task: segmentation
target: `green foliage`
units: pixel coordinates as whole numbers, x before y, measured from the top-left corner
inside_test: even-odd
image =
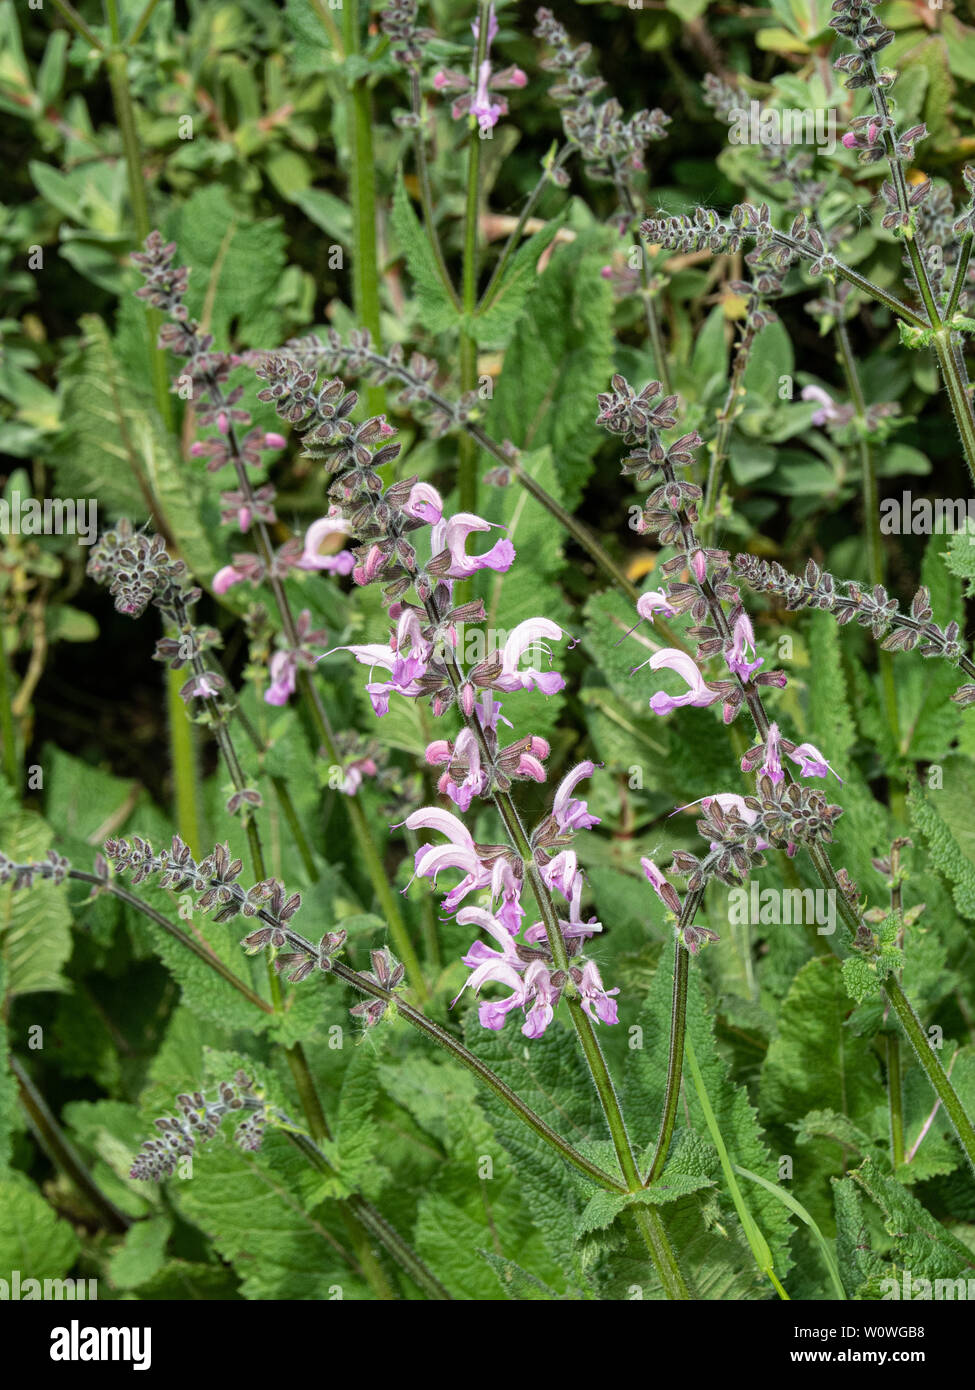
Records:
[[[108,836],[141,836],[168,848],[176,824],[201,856],[225,840],[246,888],[267,877],[302,896],[291,925],[311,942],[345,931],[344,966],[383,972],[382,947],[407,961],[402,996],[430,1021],[413,1028],[405,1003],[366,1028],[344,979],[317,969],[300,984],[239,945],[258,919],[219,921],[155,880],[124,881],[149,912],[76,879],[0,891],[0,1277],[97,1277],[105,1296],[124,1300],[415,1301],[525,1301],[664,1300],[667,1282],[646,1238],[661,1233],[696,1300],[881,1299],[890,1279],[953,1280],[971,1269],[975,1208],[968,1157],[912,1048],[893,1048],[885,984],[897,975],[962,1106],[974,1114],[975,716],[952,699],[966,664],[885,650],[866,627],[740,587],[766,671],[784,669],[786,687],[758,686],[766,714],[688,707],[659,719],[648,701],[672,676],[632,669],[677,639],[692,652],[717,619],[688,588],[670,590],[680,612],[635,629],[634,593],[698,580],[687,558],[699,545],[770,558],[798,576],[809,560],[871,593],[879,577],[903,614],[923,584],[936,622],[969,634],[973,537],[880,533],[876,504],[906,485],[967,494],[966,441],[950,414],[966,394],[960,360],[974,321],[967,290],[949,327],[959,342],[937,376],[934,326],[904,325],[884,295],[919,306],[899,237],[880,225],[887,165],[808,141],[800,163],[729,135],[693,71],[669,56],[684,41],[766,112],[872,112],[870,92],[839,87],[828,0],[776,0],[753,12],[699,0],[561,7],[583,74],[607,81],[590,112],[550,98],[553,48],[530,35],[517,5],[500,5],[492,72],[518,62],[505,113],[489,131],[453,104],[474,61],[470,6],[426,5],[416,87],[382,7],[249,0],[154,6],[133,44],[144,0],[105,7],[55,5],[37,14],[0,0],[0,107],[14,132],[0,223],[0,450],[15,463],[0,480],[0,873],[53,849],[87,872]],[[551,655],[563,692],[502,692],[501,741],[545,740],[545,782],[517,768],[510,808],[477,796],[463,819],[493,867],[565,852],[579,856],[582,916],[602,925],[580,948],[545,1036],[529,1040],[516,1007],[498,1032],[481,1027],[462,956],[473,936],[439,906],[459,866],[434,883],[413,873],[417,837],[402,824],[418,805],[458,808],[438,788],[437,740],[458,740],[459,702],[395,698],[378,720],[350,646],[391,640],[384,588],[294,564],[309,523],[349,501],[261,389],[264,354],[334,327],[348,347],[339,375],[361,393],[350,423],[385,414],[404,448],[379,469],[383,488],[414,476],[493,526],[467,543],[472,556],[507,536],[517,553],[509,572],[479,571],[452,596],[484,602],[487,651],[536,616],[559,624]],[[841,779],[801,781],[843,807],[827,851],[851,879],[869,934],[729,921],[728,883],[710,880],[696,922],[721,934],[691,959],[683,1075],[665,1164],[652,1186],[625,1193],[615,1097],[641,1174],[649,1173],[660,1133],[671,1050],[674,918],[644,878],[639,859],[708,852],[697,829],[701,798],[757,790],[745,753],[767,721],[822,750]],[[86,578],[87,538],[14,526],[14,497],[87,499],[102,529],[123,515],[161,536],[203,589],[195,615],[227,677],[228,745],[199,698],[184,713],[152,648],[163,632],[155,603],[134,623]],[[928,126],[904,177],[935,171],[911,233],[944,304],[934,236],[950,270],[972,105],[971,25],[899,0],[886,10],[895,123]],[[656,486],[596,402],[617,373],[676,397],[661,447],[697,431],[683,477],[714,500],[668,544],[636,521]],[[640,218],[747,200],[785,231],[799,205],[859,285],[801,258],[750,297],[736,280],[760,274],[751,245],[647,245]],[[128,253],[155,226],[190,272],[185,310],[232,360],[219,421],[207,417],[211,383],[190,400],[184,359],[155,345],[163,315],[146,309]],[[133,1160],[161,1117],[208,1106],[239,1070],[266,1125],[260,1150],[237,1147],[238,1108],[161,1185],[131,1177]],[[437,396],[460,405],[450,421],[367,375],[355,334],[367,319],[376,352],[428,355]],[[567,1008],[583,962],[597,963],[620,1019],[594,1028],[614,1088],[600,1095]],[[268,661],[291,648],[290,619],[320,632],[300,655],[318,699],[267,703]],[[573,766],[596,763],[579,789],[598,825],[558,836],[551,815],[553,790]],[[752,867],[772,893],[823,886],[803,844]],[[611,1184],[585,1176],[483,1083],[486,1067]],[[210,472],[195,443],[242,440],[252,428],[286,436],[258,457]],[[609,150],[624,123],[652,103],[672,119],[662,138]],[[274,579],[212,590],[217,572],[271,546]],[[723,628],[700,667],[710,683],[728,678]],[[249,821],[226,803],[240,782],[261,795]],[[366,775],[352,798],[334,784],[352,763]],[[900,904],[883,860],[898,839]],[[462,626],[460,667],[485,657]],[[524,885],[525,927],[543,916]],[[409,533],[426,563],[430,531]],[[725,620],[738,595],[719,584]],[[463,1037],[469,1067],[447,1053]]]

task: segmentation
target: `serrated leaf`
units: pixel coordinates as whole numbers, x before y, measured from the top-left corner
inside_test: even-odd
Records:
[[[353,1299],[368,1296],[360,1280],[350,1273],[320,1212],[307,1212],[298,1194],[306,1167],[305,1159],[281,1134],[270,1133],[258,1153],[245,1153],[219,1135],[194,1154],[192,1179],[170,1182],[168,1190],[181,1214],[207,1234],[222,1257],[231,1263],[240,1277],[243,1297],[258,1300],[306,1300]]]
[[[121,1246],[113,1254],[109,1262],[109,1279],[115,1288],[128,1290],[138,1288],[154,1277],[163,1266],[166,1246],[172,1229],[172,1220],[165,1215],[134,1223],[127,1232]]]
[[[460,316],[440,277],[435,257],[428,238],[413,208],[400,170],[397,177],[391,212],[391,222],[413,281],[421,326],[428,332],[434,334],[459,328]]]
[[[487,425],[494,439],[510,439],[518,448],[535,450],[549,444],[557,464],[560,493],[568,509],[575,508],[592,468],[592,457],[602,438],[595,421],[594,394],[606,388],[612,369],[612,291],[600,272],[611,246],[604,228],[580,234],[574,243],[558,247],[531,297],[531,313],[522,318],[507,349]]]
[[[61,969],[71,954],[71,915],[67,905],[67,892],[65,886],[39,880],[31,887],[14,891],[10,884],[0,889],[0,949],[5,965],[7,998],[44,991],[58,991],[67,988]],[[20,862],[43,859],[52,842],[51,831],[38,815],[22,812],[0,821],[0,843],[8,856]]]
[[[528,305],[529,298],[540,282],[537,267],[537,262],[567,220],[569,205],[522,244],[510,259],[487,307],[472,319],[465,322],[465,328],[479,344],[504,346]]]
[[[80,1244],[72,1226],[56,1214],[25,1175],[12,1171],[0,1178],[0,1276],[9,1282],[15,1270],[20,1272],[21,1279],[61,1279],[73,1265],[79,1253]]]

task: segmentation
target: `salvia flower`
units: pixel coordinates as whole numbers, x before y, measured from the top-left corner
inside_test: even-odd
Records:
[[[720,698],[720,692],[710,689],[697,665],[686,653],[674,648],[665,648],[653,654],[647,663],[652,670],[669,669],[677,673],[685,682],[689,689],[683,694],[673,697],[661,691],[655,693],[648,704],[655,714],[666,715],[681,706],[707,707]]]

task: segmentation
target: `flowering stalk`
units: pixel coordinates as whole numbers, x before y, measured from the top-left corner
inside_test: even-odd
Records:
[[[859,626],[868,628],[885,651],[906,651],[918,648],[923,658],[940,657],[975,679],[975,663],[965,653],[959,639],[959,624],[953,621],[943,628],[933,622],[929,590],[923,586],[914,594],[910,614],[901,613],[896,603],[880,585],[867,592],[858,582],[839,580],[810,560],[802,577],[791,575],[777,562],[767,562],[749,554],[738,554],[733,561],[736,572],[754,591],[773,594],[783,599],[789,612],[806,607],[833,612],[838,624],[843,625],[855,619]],[[975,685],[967,684],[956,690],[951,699],[964,706],[975,701]]]
[[[584,70],[592,49],[588,43],[574,48],[566,30],[545,7],[537,9],[534,34],[555,51],[541,66],[559,74],[560,80],[548,93],[562,106],[563,126],[569,150],[578,150],[589,178],[613,184],[620,205],[619,228],[621,235],[630,230],[637,215],[637,199],[633,185],[633,173],[643,172],[645,147],[650,141],[663,139],[671,119],[661,109],[643,110],[624,123],[619,102],[614,97],[597,106],[592,98],[606,85],[600,77],[587,75]],[[648,336],[657,372],[669,393],[670,388],[666,355],[654,301],[654,289],[639,238],[641,295]],[[569,183],[558,162],[552,162],[547,174],[562,187]]]
[[[385,580],[384,596],[394,628],[388,645],[366,644],[349,648],[358,661],[384,673],[365,686],[378,716],[386,714],[392,694],[429,701],[435,718],[456,706],[465,726],[455,741],[436,739],[427,749],[428,762],[446,767],[439,787],[465,812],[476,795],[492,799],[511,846],[478,846],[455,815],[430,807],[407,816],[406,827],[438,829],[451,842],[446,847],[424,846],[416,853],[416,873],[434,879],[446,867],[462,869],[465,877],[444,899],[444,908],[453,913],[472,890],[490,887],[495,908],[461,908],[456,921],[481,925],[502,947],[496,952],[477,941],[464,959],[472,973],[467,985],[476,991],[492,980],[512,990],[507,999],[480,1005],[481,1026],[499,1030],[512,1009],[525,1010],[524,1035],[535,1038],[545,1031],[564,995],[601,1101],[627,1190],[640,1191],[640,1175],[619,1106],[592,1024],[616,1022],[615,990],[606,991],[595,963],[577,960],[582,942],[602,928],[579,915],[583,882],[571,844],[572,832],[597,823],[573,789],[595,769],[585,762],[571,772],[557,791],[551,812],[529,836],[509,792],[512,780],[544,780],[548,743],[531,735],[501,748],[498,733],[501,705],[493,694],[536,688],[549,695],[565,684],[559,674],[520,666],[525,652],[565,634],[545,617],[525,621],[508,635],[503,647],[464,671],[457,660],[457,625],[485,618],[481,602],[456,604],[453,584],[485,568],[505,573],[515,558],[513,545],[503,538],[481,556],[467,553],[468,536],[491,529],[490,524],[467,512],[446,519],[436,490],[409,477],[384,490],[377,470],[399,453],[390,425],[375,417],[355,426],[349,418],[357,400],[338,378],[318,387],[296,359],[267,358],[258,373],[267,384],[261,394],[303,433],[306,455],[321,459],[333,478],[328,493],[347,508],[350,531],[359,538],[352,576],[359,585]],[[383,952],[373,952],[375,985],[391,993],[403,972]],[[541,920],[523,932],[521,894],[525,882],[531,887]],[[412,535],[430,526],[430,560],[422,560]],[[640,1222],[655,1260],[666,1234]],[[314,968],[314,956],[293,952],[298,972]],[[373,1024],[383,1012],[364,1005],[361,1016]],[[554,893],[565,899],[568,909],[556,909]],[[658,1268],[667,1288],[668,1266]],[[266,944],[264,932],[252,944]]]
[[[485,431],[471,410],[474,403],[463,399],[454,404],[431,385],[437,364],[414,351],[406,364],[401,347],[395,343],[386,355],[375,349],[363,329],[354,333],[349,344],[344,343],[338,333],[331,329],[325,344],[314,334],[286,343],[283,351],[293,355],[311,373],[320,367],[346,375],[374,373],[385,379],[395,377],[406,385],[399,401],[405,406],[424,405],[433,411],[432,432],[436,438],[451,428],[462,428],[486,452],[496,459],[499,465],[498,474],[517,482],[556,519],[563,528],[590,556],[596,565],[631,602],[637,601],[638,590],[608,553],[586,524],[565,510],[521,464],[516,451],[510,445],[500,444]],[[659,633],[674,647],[683,648],[682,639],[658,622]]]
[[[459,302],[446,261],[436,222],[426,143],[427,138],[426,117],[421,88],[422,66],[425,46],[434,36],[433,31],[417,24],[418,0],[391,0],[382,13],[380,22],[383,32],[391,42],[393,59],[407,69],[410,89],[410,113],[396,112],[392,120],[399,128],[413,131],[413,143],[425,230],[433,251],[440,280],[451,302],[459,308]]]
[[[173,266],[174,244],[164,245],[158,231],[147,237],[146,252],[135,258],[148,282],[137,294],[167,310],[171,316],[160,337],[169,349],[189,360],[187,369],[193,381],[201,421],[216,423],[219,435],[195,446],[196,455],[205,457],[210,471],[233,464],[239,489],[225,498],[231,511],[237,508],[243,529],[253,529],[259,548],[249,573],[238,577],[267,578],[287,643],[276,682],[266,697],[280,703],[296,687],[308,705],[322,748],[332,764],[341,763],[337,741],[317,687],[307,671],[306,637],[291,610],[281,577],[292,567],[301,567],[300,547],[290,543],[274,553],[267,524],[273,513],[273,489],[259,497],[251,485],[246,465],[255,463],[262,449],[282,447],[283,438],[254,429],[242,440],[235,425],[249,422],[249,416],[237,406],[243,389],[224,390],[231,369],[243,360],[232,355],[212,352],[212,336],[201,334],[182,303],[188,281],[188,270]],[[421,1000],[427,993],[420,966],[390,885],[368,822],[355,796],[348,796],[345,807],[376,894]]]
[[[687,632],[698,640],[699,661],[721,653],[734,679],[708,682],[694,664],[680,653],[657,652],[649,664],[656,670],[665,665],[679,672],[688,684],[687,693],[678,697],[656,695],[650,706],[660,715],[679,705],[706,706],[722,699],[725,723],[732,723],[744,704],[754,721],[760,742],[741,760],[744,772],[758,767],[756,795],[743,798],[723,793],[704,798],[705,817],[697,826],[712,848],[703,859],[684,851],[675,851],[673,871],[687,878],[690,892],[702,888],[711,876],[736,885],[770,846],[793,854],[804,845],[824,886],[836,893],[855,941],[874,940],[856,908],[856,887],[833,870],[826,848],[841,807],[828,804],[823,793],[803,788],[780,762],[782,752],[800,766],[800,776],[826,776],[832,769],[817,748],[784,740],[764,709],[760,687],[785,685],[784,672],[758,672],[762,659],[748,660],[754,649],[753,632],[736,587],[729,582],[731,571],[727,553],[699,547],[695,529],[700,488],[677,478],[675,469],[687,467],[701,438],[692,432],[665,446],[661,432],[676,425],[676,396],[656,401],[662,387],[653,381],[637,395],[622,376],[613,377],[612,391],[600,396],[600,423],[634,447],[624,462],[624,472],[644,481],[662,477],[648,497],[642,527],[659,533],[661,544],[676,544],[680,552],[660,568],[668,575],[686,568],[694,582],[670,582],[666,601],[677,611],[690,611],[696,622]],[[970,1160],[975,1164],[975,1132],[961,1102],[934,1053],[925,1044],[921,1064],[942,1100]],[[881,985],[917,1052],[925,1034],[896,977],[887,975]],[[675,892],[652,865],[648,877],[663,901],[675,911]],[[872,608],[884,631],[890,607],[885,596],[875,595]],[[948,629],[931,639],[953,651],[957,634]],[[698,944],[682,928],[682,939],[692,952]],[[809,584],[819,583],[819,569],[813,566]],[[898,644],[917,641],[908,631]],[[680,1011],[675,1007],[675,1026],[680,1029]],[[724,603],[735,605],[729,620]],[[671,1055],[681,1046],[672,1037]],[[921,602],[922,618],[931,617]]]

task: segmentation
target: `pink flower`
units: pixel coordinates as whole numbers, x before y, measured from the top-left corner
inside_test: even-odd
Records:
[[[486,888],[491,883],[492,873],[482,864],[469,831],[457,817],[436,807],[427,807],[411,813],[404,823],[408,829],[433,829],[446,836],[449,843],[440,846],[424,845],[417,850],[414,860],[415,875],[430,878],[435,884],[439,872],[446,868],[461,869],[465,877],[445,898],[443,904],[445,910],[451,913],[470,891]]]
[[[270,660],[270,672],[272,683],[264,695],[265,702],[275,706],[284,706],[294,692],[297,663],[293,652],[276,651]]]
[[[595,770],[595,764],[590,761],[584,761],[571,770],[559,785],[553,802],[552,813],[561,832],[591,828],[600,823],[600,818],[590,815],[586,801],[572,798],[572,793],[579,782],[592,776]]]
[[[550,656],[551,652],[541,639],[560,640],[564,635],[562,629],[548,619],[539,617],[519,623],[508,636],[500,655],[502,668],[500,675],[493,682],[495,688],[505,691],[540,689],[547,696],[564,689],[564,679],[559,673],[552,671],[543,673],[532,667],[522,671],[518,669],[521,658],[528,649],[538,643],[543,651]]]
[[[653,671],[665,668],[675,671],[688,685],[687,693],[677,696],[671,696],[659,690],[650,700],[650,707],[657,715],[665,715],[682,706],[707,707],[720,698],[720,694],[709,689],[700,670],[690,656],[676,648],[665,648],[653,654],[647,663]]]
[[[664,876],[651,859],[642,856],[640,863],[649,882],[660,899],[669,910],[679,915],[681,908],[681,902],[676,890]]]
[[[636,608],[640,617],[652,622],[655,612],[660,612],[669,617],[675,615],[675,611],[669,602],[663,590],[651,590],[641,594],[636,603]]]
[[[412,699],[423,692],[416,682],[417,662],[403,659],[392,646],[380,644],[361,644],[332,649],[350,651],[359,663],[384,669],[390,673],[391,678],[384,682],[368,682],[365,687],[377,716],[381,717],[388,713],[390,695],[395,692]]]
[[[839,414],[836,408],[834,400],[824,389],[814,385],[807,385],[802,389],[801,398],[805,401],[814,401],[819,403],[822,408],[814,412],[811,421],[813,425],[820,427],[838,418]]]
[[[754,633],[748,613],[742,611],[734,623],[732,634],[732,646],[730,652],[726,653],[726,660],[730,669],[743,680],[749,680],[753,672],[764,663],[761,657],[750,663],[746,660],[746,652],[755,653]]]
[[[233,586],[242,581],[247,577],[231,565],[227,565],[218,570],[212,580],[212,587],[214,594],[221,596]]]
[[[800,767],[800,775],[804,777],[812,776],[825,777],[831,772],[842,784],[842,780],[833,770],[822,753],[813,745],[807,742],[796,746],[787,756]]]
[[[780,736],[777,723],[772,723],[769,728],[765,749],[765,761],[759,769],[759,775],[768,776],[775,785],[785,780],[780,760]]]
[[[445,574],[450,579],[465,579],[486,567],[502,573],[509,569],[515,558],[515,549],[510,540],[501,539],[484,555],[476,557],[468,556],[465,548],[468,535],[473,532],[480,532],[492,529],[492,524],[477,516],[467,513],[460,513],[447,520],[438,521],[431,534],[431,550],[434,557],[445,549],[449,552],[450,562]]]
[[[619,995],[619,987],[607,991],[604,987],[600,974],[594,962],[588,960],[582,970],[582,977],[578,984],[583,1009],[591,1019],[612,1025],[618,1022],[617,1006],[612,996]]]
[[[332,535],[348,535],[351,531],[351,523],[341,516],[329,514],[312,523],[305,533],[303,553],[297,567],[307,570],[314,570],[334,572],[344,575],[349,574],[355,565],[355,557],[350,551],[344,550],[334,554],[324,555],[320,553],[323,542]]]
[[[426,522],[432,525],[440,522],[443,512],[443,503],[438,491],[428,484],[419,482],[414,485],[402,510],[412,518]]]
[[[346,775],[342,784],[339,789],[344,795],[354,795],[362,784],[366,776],[375,777],[379,770],[374,760],[369,757],[362,757],[345,766]]]
[[[521,1030],[523,1035],[533,1039],[542,1036],[554,1017],[554,1006],[558,1002],[559,992],[555,987],[548,967],[541,960],[535,960],[529,965],[524,978],[525,995],[532,1000],[532,1006],[526,1013],[526,1018]]]

